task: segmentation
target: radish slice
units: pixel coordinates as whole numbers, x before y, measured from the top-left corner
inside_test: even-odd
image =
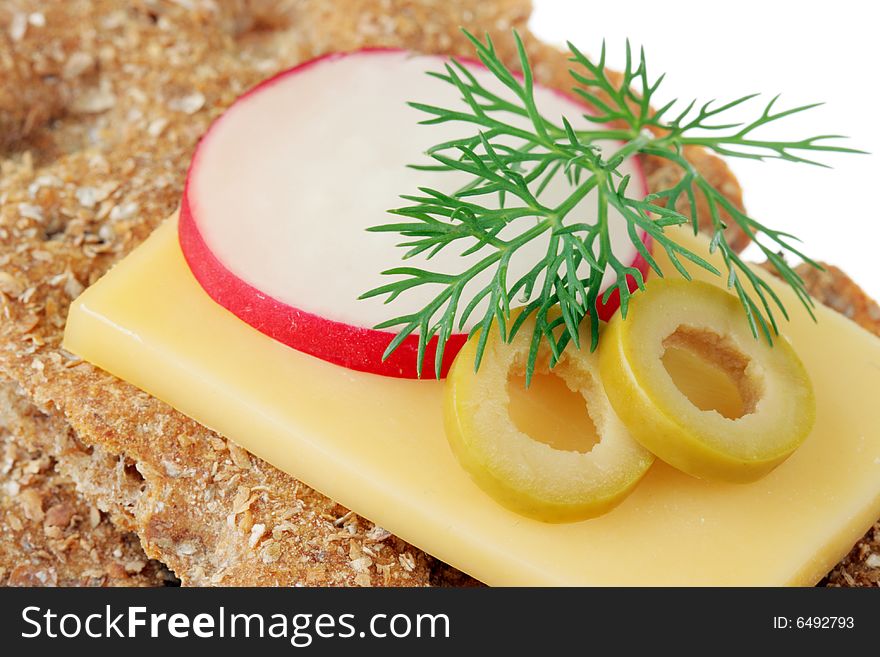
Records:
[[[198,146],[190,167],[181,206],[179,232],[182,251],[196,279],[214,300],[259,331],[298,350],[348,368],[396,377],[416,377],[417,335],[410,336],[385,362],[381,358],[394,333],[371,328],[381,321],[421,309],[438,290],[425,287],[409,291],[387,306],[381,299],[357,300],[364,291],[388,282],[379,272],[401,263],[400,235],[364,232],[367,227],[389,222],[388,208],[403,205],[398,196],[423,186],[453,192],[468,180],[458,173],[413,171],[404,165],[429,161],[422,153],[435,143],[474,134],[474,126],[461,124],[417,125],[426,116],[406,104],[410,99],[454,108],[462,102],[453,86],[426,75],[426,70],[442,71],[444,57],[413,55],[399,50],[372,49],[326,56],[291,69],[259,85],[237,101],[211,127]],[[567,96],[542,88],[535,88],[538,109],[552,122],[565,115],[575,127],[596,127],[582,118],[584,107]],[[424,263],[413,257],[406,264],[456,274],[482,253],[464,258],[459,254],[469,245],[454,244]],[[610,233],[614,252],[646,273],[648,267],[629,240],[623,218],[613,214]],[[546,253],[547,240],[535,240],[511,262],[508,281],[515,281]],[[560,175],[540,197],[548,206],[560,202],[571,189]],[[500,95],[510,95],[487,70],[476,64],[468,64],[479,81]],[[443,376],[466,339],[466,331],[449,339],[441,372]],[[568,216],[578,221],[595,219],[595,197],[589,196]],[[646,187],[644,177],[635,159],[621,165],[622,173],[633,175],[632,188]],[[423,376],[433,376],[434,339],[425,357]],[[599,314],[607,320],[620,303],[616,292]],[[611,153],[618,145],[610,141],[601,145]],[[613,272],[606,273],[605,286],[614,280]]]

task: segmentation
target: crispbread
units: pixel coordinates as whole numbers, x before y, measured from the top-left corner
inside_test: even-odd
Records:
[[[69,301],[147,236],[177,205],[192,148],[211,120],[257,80],[320,53],[372,45],[393,45],[431,52],[470,54],[471,50],[457,26],[497,33],[500,53],[513,64],[512,42],[504,34],[514,26],[524,34],[537,77],[551,86],[569,87],[564,55],[528,36],[525,24],[530,10],[527,0],[450,2],[361,0],[275,3],[262,1],[123,2],[76,0],[50,3],[21,0],[0,7],[9,16],[39,12],[44,17],[0,43],[0,67],[15,67],[17,75],[0,75],[0,101],[9,130],[0,183],[0,290],[5,318],[0,335],[0,374],[8,391],[7,418],[32,449],[56,459],[58,470],[109,516],[120,530],[137,532],[146,554],[167,564],[186,585],[229,584],[417,585],[472,582],[462,576],[145,394],[59,349]],[[699,150],[689,156],[736,204],[741,204],[739,186],[723,162]],[[645,163],[650,183],[663,185],[672,173],[655,163]],[[40,412],[54,428],[49,432],[33,430]]]
[[[187,419],[162,404],[86,364],[73,364],[58,347],[69,300],[138,242],[176,205],[191,149],[211,119],[245,89],[267,75],[313,54],[290,33],[274,51],[268,44],[277,34],[238,33],[240,29],[266,26],[225,13],[232,6],[201,3],[191,12],[173,3],[20,3],[18,11],[43,13],[45,25],[29,28],[0,61],[33,62],[51,75],[63,76],[64,65],[78,52],[92,53],[95,67],[69,79],[64,95],[71,101],[55,122],[39,125],[36,119],[18,131],[17,150],[5,162],[0,191],[4,200],[0,222],[4,321],[0,370],[8,381],[24,384],[25,398],[60,425],[53,445],[42,445],[60,456],[60,467],[123,528],[137,530],[147,554],[161,558],[188,584],[428,584],[431,559],[407,545]],[[43,62],[47,41],[59,50],[58,61]],[[3,98],[16,101],[15,89],[7,88]],[[265,60],[264,52],[280,52],[277,59]],[[34,84],[46,84],[45,78],[29,77]],[[417,44],[431,49],[431,39]]]
[[[54,460],[36,446],[33,433],[51,441],[52,419],[25,407],[13,408],[10,404],[16,397],[14,391],[0,391],[3,411],[0,417],[5,424],[0,431],[0,534],[0,585],[15,586],[159,586],[175,583],[175,578],[161,564],[146,557],[135,534],[120,530],[111,523],[108,517],[76,491],[74,483],[58,472]]]

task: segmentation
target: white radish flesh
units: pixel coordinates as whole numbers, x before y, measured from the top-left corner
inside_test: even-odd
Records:
[[[474,134],[477,126],[454,123],[425,126],[417,124],[426,115],[406,105],[408,100],[448,107],[464,107],[455,87],[424,74],[427,70],[442,71],[445,59],[390,50],[367,50],[322,58],[277,76],[241,98],[213,125],[198,147],[188,177],[181,222],[181,241],[187,261],[209,295],[250,324],[289,345],[338,364],[384,374],[414,376],[414,355],[388,368],[380,361],[392,334],[371,327],[391,317],[421,310],[440,289],[426,285],[406,292],[388,306],[380,299],[357,300],[364,291],[389,282],[380,272],[401,264],[400,235],[365,232],[366,228],[394,220],[387,210],[404,204],[398,196],[426,186],[452,193],[469,179],[458,173],[414,171],[405,165],[430,162],[424,152],[435,143]],[[539,87],[535,91],[538,109],[556,124],[564,114],[575,128],[596,127],[581,116],[585,108],[564,95]],[[417,256],[405,264],[448,273],[459,273],[486,253],[460,256],[467,245],[464,240],[439,252],[429,262]],[[613,250],[624,263],[640,260],[621,216],[611,213],[610,232]],[[508,280],[515,281],[546,253],[548,234],[523,248],[511,263]],[[551,208],[572,191],[564,176],[558,175],[540,198]],[[596,221],[595,196],[591,193],[569,216],[569,221]],[[512,96],[488,71],[474,64],[470,69],[481,83],[501,96]],[[632,175],[631,191],[644,189],[644,177],[634,160],[622,164],[622,173]],[[519,232],[530,219],[520,219],[504,230]],[[465,291],[465,298],[479,290],[478,280]],[[609,154],[620,144],[609,142],[601,144]],[[509,122],[524,124],[524,118],[509,116]],[[452,345],[454,351],[464,342],[460,335]],[[615,279],[609,270],[605,285]],[[328,339],[317,339],[323,330]]]

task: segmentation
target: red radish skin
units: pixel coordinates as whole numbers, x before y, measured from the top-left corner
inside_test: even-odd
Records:
[[[416,363],[418,351],[418,337],[410,336],[384,361],[380,358],[396,334],[334,321],[296,308],[268,296],[230,272],[210,250],[199,232],[191,213],[185,191],[179,221],[179,240],[189,266],[200,285],[216,302],[262,333],[297,350],[350,369],[388,376],[408,378],[417,378]],[[445,377],[454,358],[466,341],[467,334],[454,334],[448,339],[440,375]],[[423,376],[433,376],[437,337],[429,343],[424,357]]]
[[[200,149],[197,149],[189,168],[179,215],[179,240],[184,257],[199,284],[213,300],[260,332],[299,351],[346,368],[380,375],[404,378],[417,378],[418,335],[410,335],[385,361],[381,358],[395,333],[334,320],[299,308],[278,299],[254,286],[229,269],[212,250],[201,231],[190,197],[194,173],[199,163]],[[401,52],[394,49],[370,48],[348,53],[335,53],[323,56],[282,72],[258,85],[237,100],[235,104],[317,64],[359,54]],[[439,376],[445,377],[456,355],[467,340],[467,333],[456,333],[448,339]],[[606,322],[619,308],[619,292],[615,289],[606,303],[598,302],[598,316]],[[429,343],[423,360],[422,377],[435,377],[434,363],[437,340],[436,336]],[[648,276],[649,264],[637,252],[631,265]],[[647,189],[640,165],[635,161],[636,170],[647,195]],[[200,143],[200,147],[210,136],[222,116],[210,128]],[[636,289],[635,279],[628,277],[628,286],[631,292]],[[642,240],[651,249],[651,238],[645,234]]]

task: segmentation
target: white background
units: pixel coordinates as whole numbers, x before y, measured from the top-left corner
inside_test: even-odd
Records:
[[[822,160],[834,169],[782,162],[728,161],[742,184],[746,205],[752,216],[770,226],[787,230],[802,238],[805,253],[843,268],[875,299],[880,299],[880,60],[880,13],[874,0],[835,0],[831,2],[679,0],[653,1],[535,0],[531,28],[546,42],[562,44],[569,39],[587,54],[598,54],[603,37],[607,42],[609,66],[622,69],[625,39],[645,48],[651,77],[667,72],[655,106],[674,98],[724,101],[757,91],[767,95],[765,100],[781,92],[776,109],[824,100],[827,105],[790,118],[764,134],[773,137],[806,137],[821,134],[848,134],[847,145],[869,151],[871,155],[822,155]],[[756,118],[764,107],[757,98],[741,118]],[[759,258],[751,248],[746,255]]]

